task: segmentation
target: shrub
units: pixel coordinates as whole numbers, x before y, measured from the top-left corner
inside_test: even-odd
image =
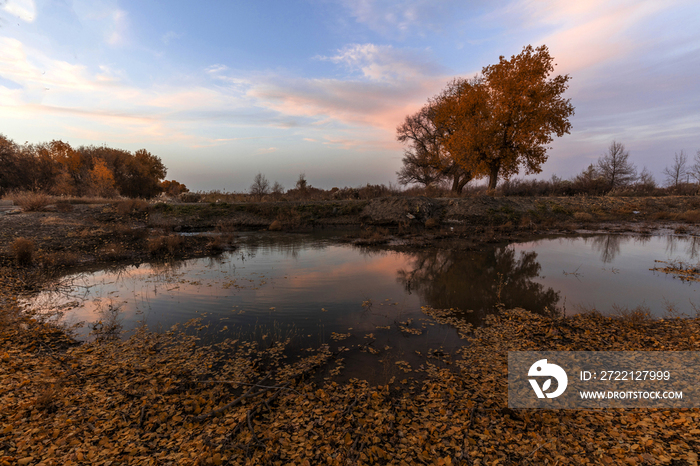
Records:
[[[182,193],[178,196],[178,200],[181,202],[186,203],[194,203],[201,202],[203,198],[204,197],[202,193],[196,192],[185,192],[187,193]]]
[[[9,196],[13,200],[15,204],[19,205],[25,211],[38,211],[51,204],[53,199],[52,196],[42,193],[27,191],[21,191]]]
[[[18,238],[12,243],[12,248],[15,258],[16,262],[21,265],[27,265],[31,264],[33,258],[34,250],[35,246],[33,241],[25,238]]]
[[[270,231],[279,231],[282,229],[282,225],[280,221],[278,220],[274,220],[270,225],[268,229]]]

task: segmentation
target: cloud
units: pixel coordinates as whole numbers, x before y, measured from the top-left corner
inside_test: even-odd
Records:
[[[656,18],[659,13],[677,6],[679,1],[660,2],[655,0],[592,0],[573,2],[566,0],[517,0],[502,8],[497,9],[485,15],[482,20],[497,24],[516,26],[529,33],[534,45],[547,44],[555,57],[558,65],[557,72],[571,73],[584,71],[588,72],[631,54],[640,49],[647,47],[650,43],[647,29],[645,23]]]
[[[128,26],[128,19],[127,12],[117,8],[110,13],[111,24],[106,33],[106,42],[111,45],[115,46],[122,45],[126,42],[126,37]]]
[[[46,56],[43,52],[28,46],[13,38],[0,37],[0,75],[19,86],[5,87],[0,82],[0,113],[19,118],[57,118],[61,125],[76,127],[83,121],[87,132],[98,129],[109,135],[109,139],[129,136],[144,140],[166,142],[170,140],[190,141],[193,145],[207,139],[197,135],[199,129],[188,123],[198,119],[211,119],[217,112],[223,115],[222,119],[245,120],[239,109],[252,106],[242,93],[226,89],[205,87],[204,83],[197,85],[156,85],[148,87],[139,87],[130,84],[123,71],[102,65],[93,70],[86,66],[73,64]],[[279,120],[268,112],[260,111],[256,122],[267,123]],[[97,140],[106,140],[104,135]],[[255,115],[249,120],[256,121]]]
[[[335,79],[319,79],[287,78],[280,76],[274,76],[251,87],[248,95],[256,99],[259,105],[272,109],[285,115],[301,116],[324,121],[332,127],[344,127],[348,125],[366,127],[379,128],[393,132],[396,126],[408,112],[416,111],[432,95],[436,93],[445,82],[444,78],[418,80],[400,85],[392,85],[385,83],[350,81]]]
[[[215,64],[213,65],[208,66],[210,67],[205,68],[205,72],[209,73],[210,74],[218,74],[229,69],[228,68],[227,66],[222,64]]]
[[[383,35],[402,39],[411,36],[423,37],[437,33],[449,31],[454,23],[469,15],[488,2],[480,0],[472,0],[468,2],[456,0],[338,0],[355,20],[372,30]]]
[[[256,153],[259,154],[263,154],[275,152],[279,149],[275,147],[270,147],[268,148],[260,148],[256,150]]]
[[[181,34],[176,33],[173,31],[168,31],[168,32],[164,34],[161,38],[161,40],[165,45],[169,45],[169,43],[173,40],[178,38],[181,37]]]
[[[371,44],[351,44],[337,51],[334,55],[327,57],[317,57],[360,72],[361,76],[352,76],[345,78],[298,78],[280,75],[263,76],[252,80],[247,95],[256,100],[258,104],[282,114],[310,118],[315,126],[336,130],[361,129],[370,140],[355,138],[352,134],[325,142],[348,148],[365,143],[371,145],[379,143],[382,147],[395,149],[394,134],[396,126],[409,113],[414,112],[424,104],[428,98],[438,92],[449,78],[440,66],[431,64],[426,51],[418,51]]]
[[[36,6],[33,0],[8,0],[2,5],[2,9],[13,15],[14,15],[26,22],[33,22],[36,17]]]
[[[365,78],[375,81],[394,82],[415,79],[425,76],[440,74],[443,67],[429,60],[426,52],[406,49],[400,50],[388,45],[377,45],[369,43],[367,44],[351,44],[337,51],[336,55],[328,57],[317,57],[321,59],[344,65],[352,70],[360,70]]]

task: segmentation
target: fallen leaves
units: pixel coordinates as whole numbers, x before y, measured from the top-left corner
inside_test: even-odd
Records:
[[[252,464],[484,464],[656,464],[697,465],[699,410],[654,410],[650,409],[582,411],[510,410],[507,406],[507,350],[597,350],[658,349],[697,352],[700,321],[693,319],[640,322],[591,314],[559,319],[540,317],[522,310],[509,311],[489,319],[486,327],[474,328],[460,320],[456,311],[423,309],[437,323],[454,326],[467,343],[459,349],[430,349],[420,367],[401,360],[391,362],[410,378],[374,386],[363,380],[336,381],[351,352],[342,347],[333,353],[327,345],[303,351],[304,357],[286,358],[287,342],[277,341],[264,345],[236,340],[203,347],[187,332],[199,325],[159,335],[142,328],[131,339],[70,346],[63,343],[50,325],[26,319],[2,321],[0,327],[0,464],[181,464],[185,465]],[[370,348],[372,334],[366,334],[366,349]]]

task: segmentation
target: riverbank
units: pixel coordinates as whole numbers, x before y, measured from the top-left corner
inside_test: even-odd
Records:
[[[681,234],[694,234],[700,221],[700,199],[695,197],[628,198],[616,197],[508,198],[478,196],[458,199],[442,199],[391,197],[362,201],[274,202],[232,204],[222,203],[194,204],[149,203],[129,200],[106,204],[61,204],[47,206],[40,210],[0,216],[0,268],[33,267],[54,273],[82,264],[178,259],[206,256],[236,247],[235,232],[249,230],[307,231],[314,228],[347,230],[346,241],[366,246],[391,244],[402,248],[473,248],[485,243],[516,241],[544,235],[578,232],[633,232],[649,234],[659,229],[669,229]],[[211,232],[211,235],[182,235],[189,232]]]
[[[700,418],[698,410],[665,409],[547,410],[512,410],[507,407],[507,351],[641,350],[696,351],[700,348],[700,321],[696,319],[651,321],[630,317],[623,319],[590,314],[566,318],[540,317],[522,310],[505,311],[483,328],[473,329],[450,318],[450,312],[425,309],[426,315],[459,331],[467,344],[447,360],[428,359],[417,368],[404,364],[405,374],[377,387],[355,379],[340,384],[331,380],[342,356],[322,346],[295,361],[284,360],[281,340],[264,349],[248,342],[228,341],[212,346],[198,346],[190,330],[156,334],[140,328],[128,341],[110,340],[73,346],[57,336],[56,329],[37,320],[5,312],[0,330],[0,465],[153,464],[193,465],[222,464],[506,464],[637,464],[696,465],[699,442],[696,428]]]

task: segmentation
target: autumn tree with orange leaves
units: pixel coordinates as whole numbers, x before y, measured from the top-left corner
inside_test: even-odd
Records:
[[[452,161],[473,178],[489,176],[489,190],[495,189],[499,178],[509,178],[524,169],[526,174],[539,173],[542,165],[548,157],[546,152],[555,135],[559,137],[570,132],[571,126],[568,118],[574,114],[574,107],[562,95],[568,87],[569,75],[550,76],[554,70],[553,58],[545,45],[535,48],[528,44],[520,54],[507,59],[501,55],[498,64],[483,67],[481,74],[471,79],[454,79],[440,94],[429,101],[429,105],[434,111],[432,123],[438,129],[437,140],[440,157]],[[408,166],[404,158],[404,169]]]

